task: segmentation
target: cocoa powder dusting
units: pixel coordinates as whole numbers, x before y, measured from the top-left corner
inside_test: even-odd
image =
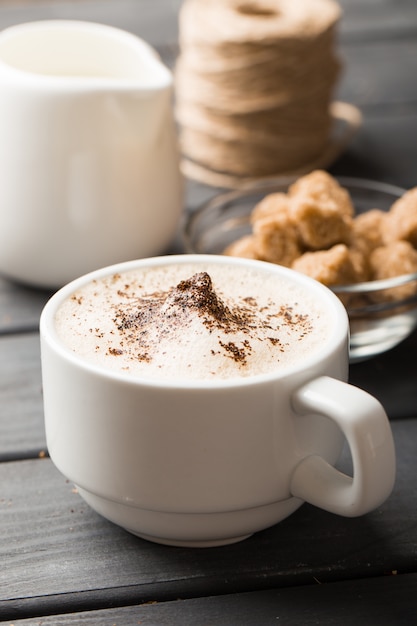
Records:
[[[253,312],[248,309],[244,310],[240,309],[232,310],[223,303],[214,290],[211,277],[207,272],[202,272],[194,275],[189,279],[180,282],[175,289],[173,289],[170,296],[173,304],[180,306],[184,312],[195,310],[201,318],[204,325],[211,329],[216,328],[225,332],[232,332],[238,330],[249,330],[250,324],[253,320]]]
[[[166,292],[153,293],[146,297],[135,297],[118,306],[114,320],[119,331],[135,349],[135,359],[150,361],[151,346],[148,341],[149,328],[158,329],[159,337],[168,336],[174,329],[186,329],[196,313],[210,333],[218,330],[224,333],[232,333],[238,331],[249,333],[254,319],[253,301],[251,307],[241,307],[234,310],[226,306],[214,290],[211,277],[207,272],[200,272],[185,280]],[[245,343],[239,348],[233,348],[233,344],[223,344],[219,342],[226,355],[236,361],[242,363],[246,363],[246,354],[250,349],[249,342]]]
[[[117,305],[114,322],[125,343],[124,352],[130,353],[133,359],[149,362],[156,342],[160,342],[164,337],[168,337],[177,331],[185,333],[187,328],[197,316],[211,335],[219,331],[218,345],[219,353],[244,367],[252,350],[251,341],[255,336],[259,339],[259,327],[265,331],[265,339],[274,344],[281,344],[277,336],[270,336],[268,332],[271,327],[267,320],[260,320],[257,314],[257,303],[255,298],[248,296],[233,307],[227,305],[215,291],[210,275],[206,272],[199,272],[166,291],[156,292],[140,297],[123,292],[123,302]],[[300,324],[304,333],[310,330],[308,316],[294,315],[290,308],[282,307],[277,310],[275,306],[270,318],[280,319],[287,324]],[[235,341],[224,342],[224,334],[244,334],[247,338],[236,343]],[[116,357],[121,351],[109,350]],[[219,338],[222,332],[223,341]]]

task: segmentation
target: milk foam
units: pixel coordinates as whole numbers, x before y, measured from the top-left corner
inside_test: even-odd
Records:
[[[321,347],[334,323],[319,298],[306,289],[279,276],[247,268],[226,265],[178,264],[140,269],[93,281],[75,293],[62,304],[56,315],[56,330],[63,343],[81,358],[109,369],[124,372],[130,375],[166,379],[199,380],[203,379],[245,377],[289,367]]]

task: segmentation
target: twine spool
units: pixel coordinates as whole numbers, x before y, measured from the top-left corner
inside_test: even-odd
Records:
[[[360,124],[360,113],[352,106],[336,106],[331,104],[333,91],[340,73],[341,65],[335,53],[335,35],[340,16],[340,6],[333,0],[185,0],[180,13],[179,27],[180,53],[175,70],[176,88],[176,115],[180,128],[180,141],[184,158],[181,166],[187,176],[215,186],[239,187],[249,182],[269,177],[303,173],[317,166],[325,166],[327,161],[335,156],[334,128],[335,118],[344,122],[344,134],[337,139],[337,150],[342,149],[352,133]]]

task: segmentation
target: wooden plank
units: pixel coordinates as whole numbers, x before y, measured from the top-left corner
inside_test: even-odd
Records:
[[[43,421],[43,412],[41,378],[39,337],[37,333],[0,337],[0,460],[5,460],[24,457],[28,458],[37,456],[41,450],[45,450],[46,446]]]
[[[27,287],[16,283],[5,278],[0,277],[0,335],[20,331],[37,331],[39,324],[39,317],[43,307],[50,295],[50,292]]]
[[[417,161],[417,109],[404,107],[402,115],[390,111],[374,113],[365,115],[364,124],[346,152],[329,170],[334,174],[348,176],[356,176],[394,184],[408,189],[417,185],[417,175],[415,165]]]
[[[414,32],[417,24],[417,7],[414,0],[339,0],[343,10],[342,22],[344,33],[353,39],[365,38],[369,39],[372,34],[381,39],[388,39],[390,35],[392,36]]]
[[[196,626],[266,626],[280,624],[287,626],[311,626],[319,624],[333,626],[409,626],[417,621],[417,601],[415,593],[417,585],[417,573],[399,576],[388,576],[327,584],[319,584],[281,589],[172,601],[68,614],[55,615],[38,619],[14,620],[14,626],[37,626],[82,624],[86,626],[135,626],[142,624],[149,626],[166,626],[182,624]]]
[[[306,505],[285,521],[238,544],[221,548],[203,549],[169,548],[144,541],[129,534],[98,516],[82,501],[71,485],[54,467],[49,459],[0,463],[0,563],[0,619],[14,620],[32,615],[71,612],[107,606],[242,592],[384,575],[396,571],[400,574],[415,572],[417,559],[417,527],[414,520],[417,507],[417,418],[393,423],[398,456],[398,475],[393,495],[377,510],[360,518],[350,519],[336,516]]]
[[[342,63],[342,72],[337,85],[335,98],[344,101],[353,102],[368,114],[372,114],[377,107],[391,107],[390,111],[397,114],[408,111],[405,106],[408,102],[417,107],[417,85],[414,79],[417,73],[417,26],[416,33],[411,37],[403,37],[399,40],[388,41],[341,42],[339,46],[339,56]]]
[[[339,0],[343,10],[341,26],[343,40],[362,41],[373,39],[386,39],[415,34],[417,26],[417,6],[414,0]]]
[[[415,356],[417,352],[417,332],[415,331],[410,338],[392,350],[376,358],[350,366],[350,382],[355,385],[364,389],[379,399],[391,419],[417,416],[417,360]]]

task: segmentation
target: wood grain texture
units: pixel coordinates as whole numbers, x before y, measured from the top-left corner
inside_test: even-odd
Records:
[[[39,326],[39,317],[42,309],[48,298],[50,293],[42,290],[34,289],[21,285],[0,276],[0,337],[5,334],[30,331],[36,331]]]
[[[344,155],[330,168],[330,172],[337,175],[354,176],[398,185],[407,189],[417,186],[417,177],[415,167],[417,156],[417,109],[410,109],[406,107],[401,115],[388,111],[365,115],[364,123],[361,129]]]
[[[409,626],[417,620],[417,600],[415,596],[417,585],[417,574],[396,575],[327,584],[315,584],[300,587],[182,600],[154,603],[53,616],[36,619],[14,620],[14,626],[41,626],[82,624],[88,626],[168,626],[174,624],[183,626],[275,626],[280,623],[289,626],[311,626],[319,624],[331,626]]]
[[[29,616],[132,604],[155,600],[159,601],[329,582],[358,578],[415,572],[417,556],[417,527],[415,521],[417,506],[417,418],[393,423],[398,459],[397,481],[392,495],[379,509],[361,518],[347,519],[305,505],[296,513],[271,529],[258,533],[244,542],[223,548],[203,549],[168,548],[138,539],[98,516],[81,499],[72,486],[53,466],[50,459],[0,463],[0,619],[16,619]]]
[[[338,83],[337,98],[353,102],[366,112],[372,112],[380,108],[399,115],[406,112],[405,104],[410,103],[413,107],[417,106],[417,88],[416,81],[411,78],[416,75],[417,67],[417,32],[412,36],[405,36],[400,39],[387,42],[382,40],[357,42],[341,42],[339,48],[339,55],[343,65],[342,73]]]
[[[398,418],[413,417],[417,415],[417,330],[408,339],[394,349],[383,354],[376,358],[358,363],[350,366],[350,382],[355,385],[364,389],[369,393],[377,397],[384,407],[391,420]]]
[[[39,337],[37,333],[13,335],[0,338],[0,461],[21,458],[30,458],[38,455],[40,451],[46,448],[44,431],[40,358]]]
[[[411,36],[416,33],[417,23],[417,6],[414,0],[340,0],[339,2],[343,10],[341,29],[343,39],[353,41],[368,41],[376,39],[388,41],[406,36]]]

